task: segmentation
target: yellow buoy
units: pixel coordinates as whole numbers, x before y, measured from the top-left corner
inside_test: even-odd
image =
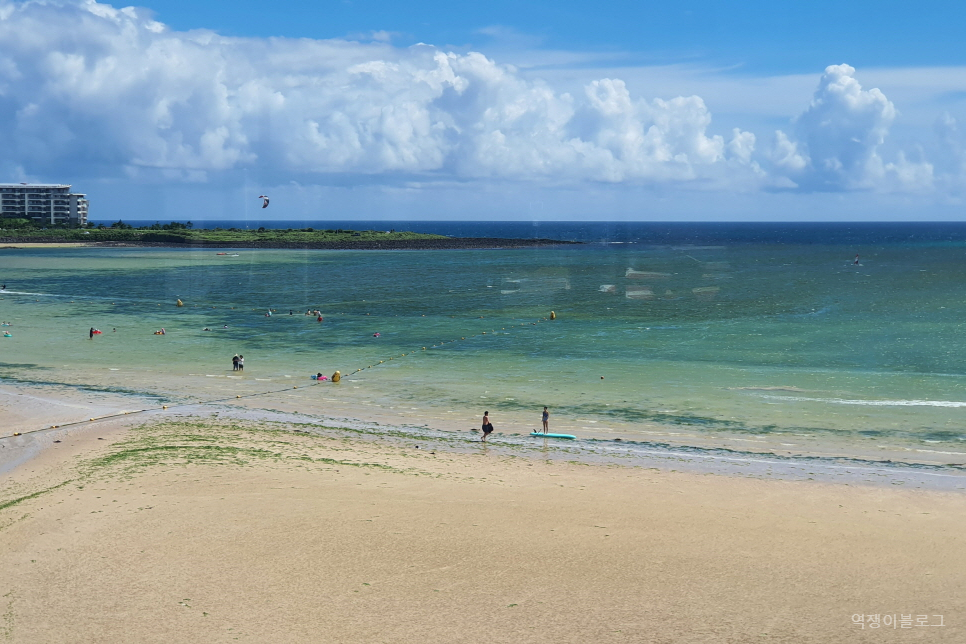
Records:
[[[341,379],[341,375],[340,371],[335,371],[331,378],[332,382],[339,382]]]
[[[15,432],[14,431],[13,436],[19,436],[22,434],[19,432]]]
[[[236,395],[236,398],[241,398],[241,397],[240,395]]]
[[[176,305],[178,307],[182,307],[184,306],[183,302],[179,299],[178,298]]]
[[[550,315],[550,319],[553,320],[557,319],[556,318],[556,315],[554,311],[551,311]]]
[[[162,409],[166,409],[168,408],[165,404],[164,406],[163,404]]]

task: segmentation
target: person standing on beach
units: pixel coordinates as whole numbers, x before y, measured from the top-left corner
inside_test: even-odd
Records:
[[[233,371],[238,371],[239,365],[239,356],[236,354],[232,357]]]
[[[482,425],[482,429],[483,433],[482,442],[486,442],[488,435],[493,432],[493,426],[490,422],[487,410],[486,412],[485,410]]]
[[[544,434],[547,434],[549,430],[549,415],[548,407],[544,406],[542,414],[542,422],[543,430]]]

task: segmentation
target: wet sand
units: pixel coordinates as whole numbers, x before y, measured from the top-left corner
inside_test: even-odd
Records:
[[[291,642],[295,641],[466,642],[963,642],[966,498],[958,493],[745,478],[526,458],[470,443],[461,451],[434,449],[404,436],[354,438],[351,432],[196,414],[175,419],[121,417],[30,435],[44,444],[31,459],[0,476],[0,642]],[[913,616],[909,629],[863,629],[851,621],[854,614]]]

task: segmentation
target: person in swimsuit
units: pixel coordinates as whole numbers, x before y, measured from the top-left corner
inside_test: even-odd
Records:
[[[543,431],[546,435],[549,430],[549,414],[548,407],[544,406],[542,414],[542,419]]]
[[[482,425],[482,429],[483,433],[482,442],[486,442],[488,435],[493,432],[493,426],[490,422],[488,415],[488,411],[485,410]]]
[[[232,361],[233,367],[233,371],[237,371],[238,369],[238,362],[239,358],[237,354],[233,356]]]
[[[92,327],[91,326],[89,333],[90,340],[91,339],[93,339],[93,337],[95,329]]]

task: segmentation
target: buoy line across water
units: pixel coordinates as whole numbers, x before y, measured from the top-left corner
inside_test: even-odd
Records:
[[[4,436],[0,436],[0,441],[9,438],[40,433],[82,425],[87,423],[118,418],[155,411],[164,411],[174,408],[193,406],[202,406],[280,393],[301,388],[297,385],[290,388],[277,389],[242,395],[237,394],[233,397],[225,397],[203,401],[188,402],[172,405],[165,405],[138,410],[119,412],[102,416],[29,430],[24,432],[17,432]],[[332,376],[330,381],[321,380],[304,385],[305,388],[321,385],[324,381],[335,385],[347,377],[387,362],[381,359],[377,364],[357,369],[353,372],[344,376],[337,370]],[[458,340],[442,341],[429,347],[422,347],[420,351],[427,351],[431,348],[438,348],[445,345],[489,334],[484,331],[470,336],[461,336]],[[551,316],[547,318],[540,318],[535,322],[524,322],[508,328],[536,326],[540,322],[557,319],[555,312],[551,311]],[[407,353],[403,353],[398,357],[405,357],[419,353],[416,349]],[[501,330],[506,331],[508,327],[501,327]],[[392,360],[396,356],[392,356],[387,359]],[[495,328],[490,333],[496,334]]]
[[[420,352],[441,347],[446,344],[450,344],[489,334],[496,334],[498,330],[494,329],[489,332],[485,331],[467,336],[461,336],[460,338],[447,341],[441,341],[428,347],[424,346],[419,349],[415,349],[407,353],[391,356],[386,360],[380,360],[373,364],[359,368],[346,375],[353,375],[378,366],[394,359],[406,357]],[[556,314],[552,310],[549,318],[539,318],[534,322],[526,322],[508,327],[501,327],[501,331],[512,330],[517,327],[525,327],[534,326],[541,322],[552,320],[556,320]]]

